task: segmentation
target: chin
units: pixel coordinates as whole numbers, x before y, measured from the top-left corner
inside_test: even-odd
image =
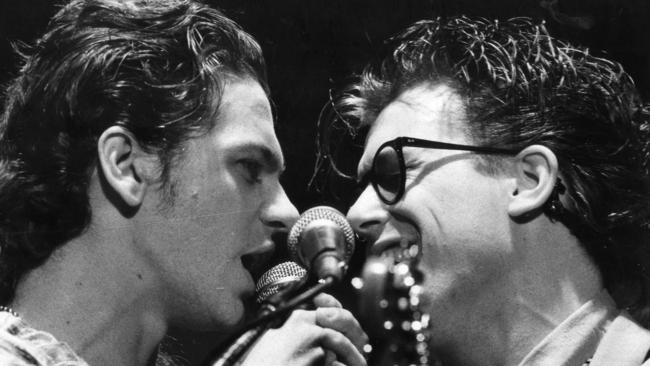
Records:
[[[204,308],[192,319],[190,327],[198,331],[217,331],[222,332],[231,330],[244,323],[246,313],[244,304],[239,298],[227,298],[223,297],[215,300],[210,304],[205,304]]]
[[[222,307],[222,312],[220,315],[219,313],[215,314],[221,321],[220,322],[221,327],[226,329],[233,328],[241,324],[245,321],[246,317],[247,309],[244,304],[239,298],[236,301],[232,303],[228,311],[224,311]]]

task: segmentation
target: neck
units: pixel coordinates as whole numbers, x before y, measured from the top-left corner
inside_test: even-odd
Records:
[[[63,245],[41,266],[26,274],[19,284],[12,306],[31,327],[52,333],[58,340],[68,343],[77,354],[92,365],[145,365],[167,330],[167,323],[159,292],[154,285],[154,276],[129,255],[129,226],[112,225],[120,229],[102,230],[93,225],[81,236]]]
[[[510,282],[513,289],[509,306],[514,320],[509,326],[507,339],[508,343],[506,365],[516,365],[549,333],[585,303],[596,296],[602,290],[603,286],[599,271],[579,242],[562,224],[551,222],[545,216],[538,218],[538,225],[524,225],[517,240],[524,248],[526,254],[521,264],[513,274]],[[526,238],[536,238],[536,240],[526,240]]]
[[[446,365],[518,365],[529,352],[547,335],[581,306],[602,291],[602,282],[598,270],[579,243],[562,224],[550,222],[544,217],[536,219],[544,221],[539,225],[519,225],[513,229],[517,262],[501,279],[492,282],[472,304],[466,324],[476,324],[463,337],[461,346],[455,347],[449,355]],[[468,350],[467,344],[478,345]]]

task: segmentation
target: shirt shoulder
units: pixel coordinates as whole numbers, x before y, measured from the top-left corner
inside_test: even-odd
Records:
[[[606,333],[595,354],[591,364],[593,366],[605,366],[609,365],[626,366],[648,365],[647,356],[650,350],[650,332],[632,319],[630,315],[625,312],[621,312],[621,314],[609,325]]]
[[[51,334],[43,331],[37,330],[28,326],[23,320],[7,312],[0,312],[0,366],[88,366],[66,343],[60,342]]]

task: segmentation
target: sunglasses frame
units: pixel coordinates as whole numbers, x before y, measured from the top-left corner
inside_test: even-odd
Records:
[[[401,136],[389,141],[383,143],[377,150],[374,156],[370,172],[364,177],[364,181],[368,180],[372,184],[373,188],[380,199],[387,205],[392,205],[400,201],[403,196],[405,191],[406,171],[405,163],[402,149],[405,147],[412,147],[436,149],[447,150],[466,151],[484,154],[503,155],[515,155],[521,150],[484,146],[478,146],[449,143]],[[400,184],[394,198],[390,200],[383,196],[380,190],[380,186],[375,177],[379,176],[375,172],[377,158],[382,150],[388,147],[392,148],[397,153],[400,172]]]

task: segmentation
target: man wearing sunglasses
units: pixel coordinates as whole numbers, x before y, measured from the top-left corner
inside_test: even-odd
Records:
[[[629,76],[614,62],[592,56],[585,50],[551,38],[544,27],[522,18],[499,22],[460,17],[418,22],[393,39],[393,50],[378,69],[369,69],[336,106],[346,122],[369,128],[357,173],[364,189],[347,214],[358,235],[368,243],[370,254],[398,258],[404,247],[418,246],[417,267],[423,274],[422,309],[430,315],[430,348],[445,365],[649,365],[650,335],[639,323],[647,324],[649,286],[647,225],[649,201],[647,161],[648,115]]]

